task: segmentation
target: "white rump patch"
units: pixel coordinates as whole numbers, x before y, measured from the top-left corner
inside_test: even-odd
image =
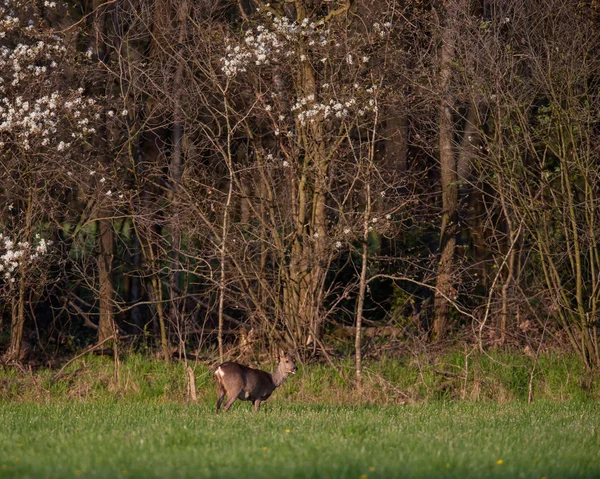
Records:
[[[220,367],[215,371],[215,374],[219,375],[222,379],[223,378],[225,373],[224,372]]]

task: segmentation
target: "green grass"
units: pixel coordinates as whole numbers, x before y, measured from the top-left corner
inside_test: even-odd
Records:
[[[114,401],[85,402],[11,403],[0,404],[0,478],[116,478],[121,477],[158,478],[278,478],[420,478],[561,478],[600,477],[600,407],[593,401],[558,403],[540,402],[529,405],[519,401],[504,404],[439,402],[401,406],[309,406],[291,405],[278,401],[267,403],[258,415],[252,412],[249,403],[236,403],[230,413],[216,416],[209,405],[157,404],[144,401]]]
[[[476,402],[498,402],[527,401],[530,397],[535,401],[573,401],[600,400],[600,375],[584,386],[586,373],[580,361],[572,355],[547,352],[536,361],[519,351],[492,351],[486,354],[474,353],[467,358],[461,350],[437,356],[408,356],[400,358],[384,358],[378,361],[365,361],[363,395],[356,392],[354,363],[350,360],[336,361],[337,372],[328,364],[311,363],[300,366],[300,371],[277,392],[273,400],[304,405],[396,405],[402,402],[427,402],[443,400],[466,400]],[[141,354],[124,354],[121,358],[117,375],[113,359],[88,355],[73,362],[56,378],[57,369],[38,368],[28,372],[17,368],[0,368],[0,399],[6,402],[91,401],[142,401],[158,403],[185,403],[187,399],[186,373],[183,362],[174,361],[169,364]],[[202,363],[192,364],[195,371],[197,391],[201,402],[206,404],[214,400],[215,392],[214,380],[208,367]],[[259,367],[272,371],[272,365],[263,362]]]

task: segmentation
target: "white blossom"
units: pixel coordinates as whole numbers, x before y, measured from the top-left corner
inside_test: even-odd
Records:
[[[0,271],[4,273],[4,279],[13,282],[15,274],[20,273],[24,266],[33,262],[48,252],[48,247],[52,245],[52,241],[47,241],[36,234],[34,239],[38,240],[37,245],[32,244],[27,241],[15,241],[6,235],[0,233],[0,238],[3,242],[4,252],[0,257]]]
[[[250,65],[262,66],[276,63],[283,57],[293,56],[297,50],[297,46],[301,39],[306,39],[309,46],[316,46],[317,42],[321,45],[326,44],[328,31],[318,31],[319,26],[305,17],[300,23],[292,21],[285,16],[274,16],[267,12],[269,26],[260,25],[245,32],[243,40],[235,45],[235,41],[229,41],[225,50],[225,54],[221,59],[223,73],[229,77],[233,77],[240,73],[246,72]],[[303,53],[299,57],[300,61],[305,61],[309,58]]]

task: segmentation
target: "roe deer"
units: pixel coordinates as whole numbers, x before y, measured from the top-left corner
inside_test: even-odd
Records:
[[[289,374],[295,374],[297,370],[293,357],[290,353],[280,352],[280,361],[276,370],[272,373],[244,366],[234,362],[225,362],[216,369],[215,374],[218,396],[216,407],[217,414],[226,395],[227,400],[223,408],[224,412],[228,410],[236,399],[252,401],[256,412],[259,410],[261,401],[264,401],[270,397],[273,391],[283,383]]]

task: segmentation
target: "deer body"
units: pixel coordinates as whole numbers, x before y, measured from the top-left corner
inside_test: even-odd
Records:
[[[275,372],[271,374],[265,371],[252,368],[233,362],[226,362],[220,365],[215,372],[218,396],[216,410],[217,414],[226,396],[228,398],[222,410],[227,411],[236,399],[253,402],[255,410],[259,410],[261,402],[267,400],[275,389],[283,383],[289,374],[295,374],[296,367],[290,354],[282,354],[280,362]]]

